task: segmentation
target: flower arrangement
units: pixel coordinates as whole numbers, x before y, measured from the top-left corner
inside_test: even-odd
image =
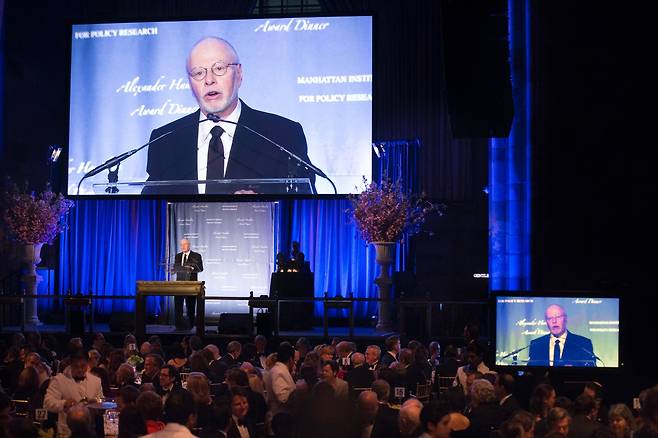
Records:
[[[415,198],[405,193],[400,182],[393,183],[389,181],[384,181],[379,184],[373,182],[369,184],[364,176],[363,182],[366,187],[361,194],[349,196],[352,206],[351,213],[352,219],[356,224],[362,236],[367,243],[380,242],[394,242],[400,239],[404,233],[412,235],[418,233],[429,214],[435,212],[439,215],[443,214],[443,206],[434,204],[426,200],[422,196]]]
[[[67,228],[64,218],[70,209],[74,205],[73,201],[66,199],[60,194],[56,194],[48,187],[43,191],[36,194],[27,190],[27,184],[22,188],[8,180],[6,189],[2,195],[2,219],[9,233],[14,239],[22,244],[36,244],[51,243],[57,235]]]

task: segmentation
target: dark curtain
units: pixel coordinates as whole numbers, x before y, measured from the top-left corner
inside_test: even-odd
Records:
[[[472,149],[474,145],[472,140],[453,138],[450,127],[444,72],[442,32],[442,1],[387,1],[365,0],[319,0],[324,12],[331,13],[374,13],[374,58],[373,62],[374,122],[374,141],[401,139],[419,139],[423,147],[420,163],[421,187],[430,197],[447,201],[467,201],[472,199]]]

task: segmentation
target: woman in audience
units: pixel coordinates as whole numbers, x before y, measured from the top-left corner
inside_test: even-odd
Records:
[[[188,365],[188,360],[180,343],[174,343],[170,351],[171,359],[167,363],[168,365],[172,365],[177,368],[181,372],[185,366]]]
[[[192,395],[195,401],[197,409],[197,417],[196,428],[203,428],[207,425],[212,414],[212,400],[210,396],[210,388],[208,379],[205,374],[198,372],[191,372],[187,378],[187,389]]]
[[[124,355],[122,350],[118,349],[113,349],[109,354],[107,361],[108,362],[107,369],[110,380],[110,384],[113,386],[118,386],[116,382],[116,374],[119,368],[125,361]]]
[[[632,413],[628,407],[624,404],[614,404],[609,411],[608,418],[610,427],[615,434],[617,438],[628,438],[632,436],[636,429],[636,423]]]
[[[210,371],[208,360],[201,352],[196,352],[191,355],[189,360],[190,372],[199,372],[205,374],[207,377]]]

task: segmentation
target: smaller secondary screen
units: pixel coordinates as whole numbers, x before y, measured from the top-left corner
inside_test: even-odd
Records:
[[[619,298],[568,297],[498,296],[495,303],[496,321],[496,352],[495,363],[500,366],[577,367],[600,367],[615,368],[619,367]]]

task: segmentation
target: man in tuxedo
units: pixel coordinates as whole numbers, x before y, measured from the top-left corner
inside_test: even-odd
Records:
[[[352,363],[352,368],[347,373],[344,379],[348,384],[351,391],[352,391],[356,388],[369,388],[372,384],[374,380],[374,373],[365,362],[365,357],[362,353],[356,352],[351,355]]]
[[[184,238],[180,242],[180,252],[175,255],[174,268],[177,274],[176,281],[198,281],[198,273],[203,271],[203,263],[201,254],[191,251],[189,240]],[[196,296],[175,296],[175,322],[178,329],[184,328],[183,315],[183,300],[185,301],[187,309],[187,314],[190,327],[195,325]]]
[[[505,419],[506,420],[512,417],[517,411],[521,410],[520,404],[513,393],[515,384],[515,379],[511,374],[505,373],[499,373],[497,376],[494,386],[495,391],[499,404],[503,410]]]
[[[564,308],[553,303],[546,309],[545,320],[550,333],[531,341],[529,349],[529,360],[528,365],[535,366],[596,366],[596,358],[593,348],[592,341],[588,338],[575,334],[567,330],[567,314]]]
[[[249,408],[248,395],[245,389],[238,387],[234,387],[231,391],[230,400],[231,418],[227,433],[227,438],[241,438],[246,437],[253,438],[257,437],[256,429],[254,424],[248,416]]]
[[[246,128],[250,128],[275,142],[309,163],[306,138],[300,124],[280,116],[255,110],[246,105],[238,96],[243,76],[243,69],[237,52],[228,41],[216,37],[205,37],[192,47],[187,60],[187,69],[190,87],[200,107],[198,111],[154,130],[151,135],[151,142],[169,131],[174,131],[149,146],[147,166],[148,181],[179,180],[287,178],[285,177],[309,178],[314,188],[315,174],[306,169],[275,146]],[[204,184],[181,186],[149,186],[142,191],[148,194],[173,194],[226,193],[226,189]],[[252,188],[232,185],[229,193],[255,193]],[[206,121],[208,113],[237,124]]]
[[[401,348],[399,336],[395,335],[391,335],[385,340],[386,352],[381,359],[381,365],[384,367],[390,367],[391,363],[396,362]]]

